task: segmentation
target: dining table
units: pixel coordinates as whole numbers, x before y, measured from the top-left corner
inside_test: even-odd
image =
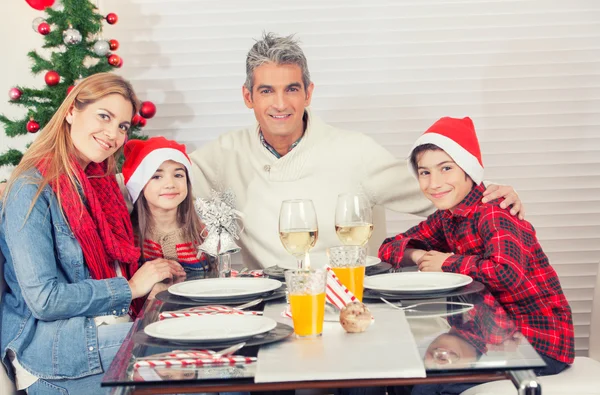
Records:
[[[364,334],[345,334],[338,321],[338,312],[329,305],[324,324],[329,328],[321,338],[305,344],[291,333],[292,320],[279,313],[286,305],[285,286],[262,297],[245,310],[273,317],[278,322],[270,340],[251,341],[235,354],[257,362],[235,365],[170,367],[150,366],[140,367],[138,362],[157,354],[187,347],[148,336],[145,328],[165,318],[165,312],[177,311],[199,303],[170,293],[167,289],[176,283],[218,277],[218,273],[200,273],[194,277],[166,281],[155,286],[112,363],[105,373],[101,385],[109,389],[111,394],[165,394],[251,391],[256,392],[307,389],[331,389],[359,387],[388,387],[443,383],[476,383],[507,379],[513,382],[519,394],[541,394],[541,387],[534,373],[535,369],[544,367],[545,363],[525,337],[520,334],[514,323],[484,285],[475,281],[458,289],[427,293],[401,294],[382,294],[366,288],[362,302],[373,312],[374,321]],[[374,375],[364,375],[377,358],[403,358],[397,354],[401,342],[411,343],[423,371],[411,366],[379,371]],[[327,375],[326,357],[345,362],[343,375]],[[391,265],[381,262],[378,270],[370,269],[371,274],[378,275],[391,271]],[[268,375],[270,367],[277,367],[283,375]],[[278,280],[278,270],[264,270]],[[323,362],[314,365],[307,358]],[[348,351],[348,357],[335,354]],[[278,357],[277,364],[271,359],[274,354]],[[336,338],[326,333],[337,333]],[[334,342],[339,347],[332,351]]]

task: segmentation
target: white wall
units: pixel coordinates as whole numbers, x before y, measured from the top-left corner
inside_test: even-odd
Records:
[[[131,80],[142,98],[156,102],[159,114],[148,122],[147,134],[162,134],[196,147],[228,130],[250,124],[253,115],[244,107],[241,96],[246,52],[264,29],[282,34],[297,33],[304,45],[315,86],[312,109],[331,124],[367,133],[401,158],[418,135],[438,118],[445,115],[473,117],[481,141],[487,179],[515,186],[527,207],[527,218],[535,225],[543,245],[559,275],[574,312],[577,352],[587,353],[592,293],[600,252],[600,3],[593,0],[347,0],[342,1],[306,0],[301,2],[177,0],[100,0],[102,13],[117,12],[119,24],[105,27],[104,37],[119,39],[125,66],[120,72]],[[9,6],[3,3],[0,10],[11,14],[7,24],[0,24],[2,37],[23,37],[22,44],[5,39],[2,46],[10,61],[1,63],[0,87],[7,90],[16,82],[30,83],[25,53],[42,40],[29,26],[36,14],[23,1],[11,1]],[[389,217],[389,232],[401,232],[416,220],[395,213]],[[0,101],[0,112],[12,111],[12,106]]]
[[[26,111],[22,108],[8,103],[8,90],[16,85],[42,87],[44,83],[44,74],[34,77],[31,73],[29,60],[26,55],[30,50],[43,45],[43,36],[34,32],[31,26],[34,19],[44,14],[33,9],[25,1],[10,0],[0,2],[0,13],[1,17],[0,32],[3,38],[0,45],[3,60],[0,64],[0,112],[6,116],[20,119]],[[33,136],[29,135],[16,138],[7,138],[0,123],[0,152],[4,152],[8,147],[23,150],[28,142],[32,140]],[[10,169],[5,167],[0,167],[0,180],[7,179]]]

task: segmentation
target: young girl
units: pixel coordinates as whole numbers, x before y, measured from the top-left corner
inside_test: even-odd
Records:
[[[133,115],[137,112],[138,100],[130,84],[117,75],[100,73],[82,80],[69,94],[13,172],[3,196],[0,223],[0,249],[5,258],[4,277],[8,288],[2,299],[0,346],[0,358],[15,377],[18,390],[27,389],[28,394],[99,394],[107,392],[100,387],[103,371],[108,368],[131,326],[128,314],[135,315],[136,307],[132,300],[146,295],[156,283],[173,276],[185,274],[179,263],[157,258],[138,269],[139,250],[134,243],[133,231],[124,200],[115,178],[115,156],[124,143]]]
[[[142,261],[163,258],[178,261],[183,267],[189,277],[202,273],[209,268],[209,258],[204,254],[198,255],[197,247],[203,240],[201,235],[203,227],[195,211],[191,189],[191,163],[186,153],[186,146],[162,137],[154,137],[145,141],[139,140],[132,140],[125,145],[125,161],[123,167],[124,181],[134,206],[131,218],[142,253]]]

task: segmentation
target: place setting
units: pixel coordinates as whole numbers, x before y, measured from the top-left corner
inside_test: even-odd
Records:
[[[214,349],[224,348],[242,340],[249,346],[264,344],[280,340],[290,335],[294,330],[290,327],[263,316],[261,311],[246,310],[260,305],[266,301],[285,298],[285,287],[279,280],[264,278],[254,278],[237,277],[233,278],[216,278],[187,281],[171,285],[167,290],[157,294],[156,298],[170,305],[187,307],[175,310],[166,310],[159,313],[158,321],[152,323],[136,334],[136,341],[143,344],[164,347],[182,344],[198,346],[209,346]]]
[[[468,276],[460,274],[444,272],[425,272],[413,271],[411,272],[402,272],[383,274],[365,278],[364,285],[364,299],[368,301],[375,301],[383,298],[390,301],[433,299],[463,296],[480,292],[484,289],[484,285]]]
[[[292,335],[293,329],[290,325],[279,323],[271,318],[262,316],[262,312],[246,311],[221,305],[214,305],[180,310],[179,316],[176,312],[164,312],[160,314],[159,320],[149,324],[133,336],[135,343],[158,350],[164,349],[168,351],[139,357],[135,359],[133,366],[135,374],[143,380],[162,380],[187,374],[196,376],[201,375],[205,378],[218,378],[224,374],[231,378],[231,369],[241,372],[242,376],[249,374],[248,367],[255,365],[256,360],[254,347],[283,340]]]
[[[243,309],[258,305],[264,301],[260,298],[248,303],[235,307],[223,305],[223,299],[214,299],[211,306],[207,304],[173,311],[164,311],[160,313],[158,321],[148,324],[143,331],[136,332],[135,341],[141,344],[152,346],[171,348],[182,345],[186,345],[190,347],[209,347],[213,350],[219,350],[231,346],[237,342],[244,341],[246,346],[254,346],[271,343],[284,339],[293,333],[293,327],[277,322],[270,318],[262,316],[262,312]]]
[[[232,277],[230,278],[214,278],[186,281],[170,286],[167,290],[157,293],[155,298],[165,303],[192,306],[200,306],[211,305],[217,303],[220,305],[236,305],[248,303],[260,298],[263,302],[280,299],[285,297],[285,285],[277,279],[261,278]]]

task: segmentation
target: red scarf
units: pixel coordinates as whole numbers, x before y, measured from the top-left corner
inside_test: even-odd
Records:
[[[93,279],[105,279],[117,277],[114,261],[119,261],[122,274],[129,280],[139,266],[140,250],[135,246],[132,226],[125,202],[114,175],[106,176],[106,161],[100,164],[91,162],[84,171],[76,161],[72,161],[74,175],[79,184],[81,196],[72,185],[66,175],[62,174],[50,184],[55,193],[60,185],[61,201],[61,206],[72,231],[82,250],[85,262]],[[140,310],[143,301],[138,299],[131,304],[131,315],[135,317]],[[41,174],[45,176],[47,169],[46,163],[42,161],[37,167]],[[82,197],[84,204],[80,203]]]

